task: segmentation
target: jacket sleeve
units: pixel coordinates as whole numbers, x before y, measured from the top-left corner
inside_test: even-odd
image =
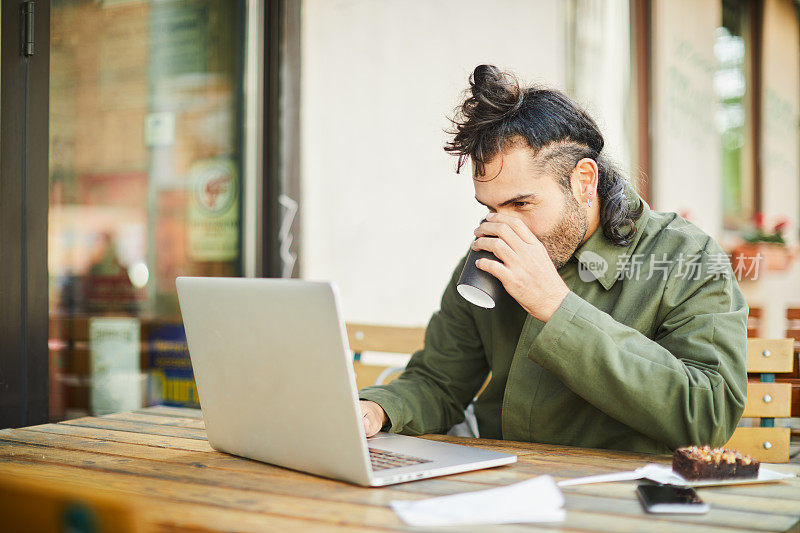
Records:
[[[571,292],[535,338],[530,334],[528,357],[555,375],[574,392],[610,416],[672,448],[693,444],[723,445],[733,432],[743,412],[747,391],[746,360],[746,323],[748,307],[730,269],[727,274],[695,280],[671,274],[661,301],[660,322],[652,339],[623,324]]]
[[[376,402],[384,409],[390,421],[389,431],[413,435],[432,433],[443,433],[464,419],[464,410],[482,385],[489,371],[483,346],[468,303],[457,292],[456,285],[466,258],[459,263],[442,297],[440,309],[432,315],[426,330],[423,348],[413,354],[404,372],[395,380],[385,385],[367,387],[359,391],[360,399]]]

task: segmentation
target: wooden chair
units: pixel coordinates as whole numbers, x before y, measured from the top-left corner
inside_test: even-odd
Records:
[[[354,367],[358,389],[371,385],[378,385],[390,382],[403,372],[405,366],[396,366],[392,367],[364,364],[361,360],[361,354],[366,351],[389,353],[405,353],[412,354],[424,346],[425,328],[409,327],[380,326],[361,324],[346,324],[350,348],[354,351]],[[448,434],[472,437],[478,437],[478,427],[471,404],[465,411],[465,420],[452,428]],[[481,394],[491,379],[491,372],[476,396]]]
[[[791,417],[791,384],[776,382],[776,374],[784,374],[791,373],[793,369],[793,339],[762,339],[756,338],[747,340],[747,348],[748,396],[743,417],[748,418],[760,418],[760,427],[738,427],[726,446],[750,455],[764,462],[788,462],[789,456],[790,428],[775,427],[775,418]]]
[[[358,389],[371,385],[385,383],[397,377],[402,371],[404,367],[394,367],[366,364],[361,361],[362,352],[373,352],[411,354],[424,346],[425,327],[406,327],[373,325],[352,323],[346,326],[350,347],[354,353],[354,368],[356,375]]]
[[[0,530],[7,532],[28,532],[32,531],[53,532],[136,533],[151,529],[140,521],[137,511],[138,505],[130,496],[102,493],[94,489],[61,480],[57,481],[49,478],[35,478],[28,476],[23,471],[15,476],[0,476]]]
[[[787,382],[792,385],[792,417],[800,417],[800,308],[787,308],[786,315],[787,322],[786,337],[794,340],[794,355],[795,367],[790,377],[776,379],[776,381]]]

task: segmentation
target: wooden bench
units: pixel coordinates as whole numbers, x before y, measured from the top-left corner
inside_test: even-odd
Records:
[[[788,462],[789,456],[790,428],[775,427],[775,418],[782,418],[791,416],[791,384],[776,382],[776,374],[784,374],[791,373],[793,369],[793,339],[760,339],[756,338],[747,340],[748,395],[743,418],[760,418],[760,427],[738,427],[726,445],[765,462]]]

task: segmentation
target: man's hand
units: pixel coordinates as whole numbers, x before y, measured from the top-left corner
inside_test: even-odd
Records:
[[[379,404],[371,401],[361,400],[360,404],[364,429],[367,437],[371,437],[380,431],[383,426],[389,421],[385,412]]]
[[[477,238],[471,247],[476,250],[486,250],[492,252],[500,261],[481,259],[477,261],[476,266],[499,279],[507,291],[527,312],[543,322],[547,322],[561,304],[570,290],[558,273],[544,246],[520,219],[499,213],[490,213],[485,221],[475,231]],[[499,238],[486,237],[487,235]]]

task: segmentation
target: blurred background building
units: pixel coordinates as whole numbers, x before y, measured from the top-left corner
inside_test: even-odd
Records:
[[[523,81],[562,89],[585,106],[604,131],[607,150],[654,209],[679,212],[719,240],[727,250],[769,256],[741,285],[754,311],[753,334],[781,338],[789,327],[787,309],[800,307],[800,261],[796,261],[800,207],[800,35],[796,0],[405,0],[37,0],[33,12],[32,56],[23,46],[31,2],[13,1],[1,4],[0,211],[0,295],[0,428],[122,410],[158,403],[198,406],[173,282],[176,276],[277,276],[332,280],[339,285],[346,320],[379,324],[425,325],[454,267],[466,252],[484,209],[476,203],[469,173],[454,174],[454,159],[443,151],[449,119],[476,64],[491,63],[516,72]],[[769,235],[777,227],[786,244],[744,245],[759,223]]]

